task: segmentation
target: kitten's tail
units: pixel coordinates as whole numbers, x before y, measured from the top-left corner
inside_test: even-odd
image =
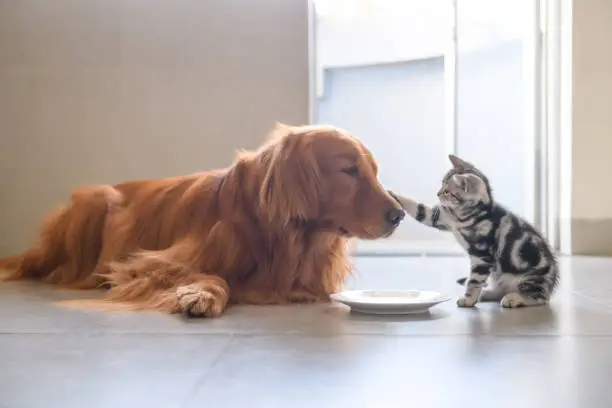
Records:
[[[459,285],[464,286],[465,286],[468,279],[467,277],[463,277],[456,280],[456,281]],[[484,287],[487,287],[488,285],[487,281],[486,283],[485,281]]]

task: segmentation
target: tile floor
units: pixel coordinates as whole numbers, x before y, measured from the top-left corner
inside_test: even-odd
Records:
[[[428,317],[373,317],[350,314],[343,305],[322,305],[279,307],[235,307],[218,320],[190,320],[153,313],[106,313],[68,309],[57,305],[56,300],[97,295],[93,293],[63,291],[36,284],[0,284],[0,408],[57,408],[291,407],[375,408],[406,407],[448,408],[458,406],[473,408],[507,407],[612,408],[612,259],[563,258],[563,284],[550,307],[506,311],[491,303],[472,310],[456,309],[452,301],[436,307]],[[467,260],[460,257],[377,257],[357,259],[357,273],[349,288],[407,288],[439,290],[457,296],[461,290],[453,281],[467,270]]]

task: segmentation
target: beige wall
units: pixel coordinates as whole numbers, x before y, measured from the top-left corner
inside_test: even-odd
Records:
[[[574,0],[573,11],[573,121],[572,206],[572,246],[575,253],[586,254],[612,254],[612,184],[610,180],[612,174],[612,0]]]
[[[0,7],[0,253],[12,252],[25,246],[44,212],[65,200],[72,188],[85,183],[110,183],[133,178],[170,176],[230,164],[235,147],[256,147],[276,120],[304,124],[308,119],[308,67],[307,2],[286,0],[3,0]]]

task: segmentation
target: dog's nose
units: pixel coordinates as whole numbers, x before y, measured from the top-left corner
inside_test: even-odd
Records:
[[[386,217],[387,221],[394,226],[395,226],[399,225],[402,220],[403,220],[405,216],[405,212],[402,209],[394,208],[388,211],[387,210]]]

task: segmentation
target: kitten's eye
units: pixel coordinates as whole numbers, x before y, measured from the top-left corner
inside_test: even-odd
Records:
[[[355,165],[356,166],[352,166],[342,169],[342,172],[352,177],[358,177],[359,175],[359,168]]]

